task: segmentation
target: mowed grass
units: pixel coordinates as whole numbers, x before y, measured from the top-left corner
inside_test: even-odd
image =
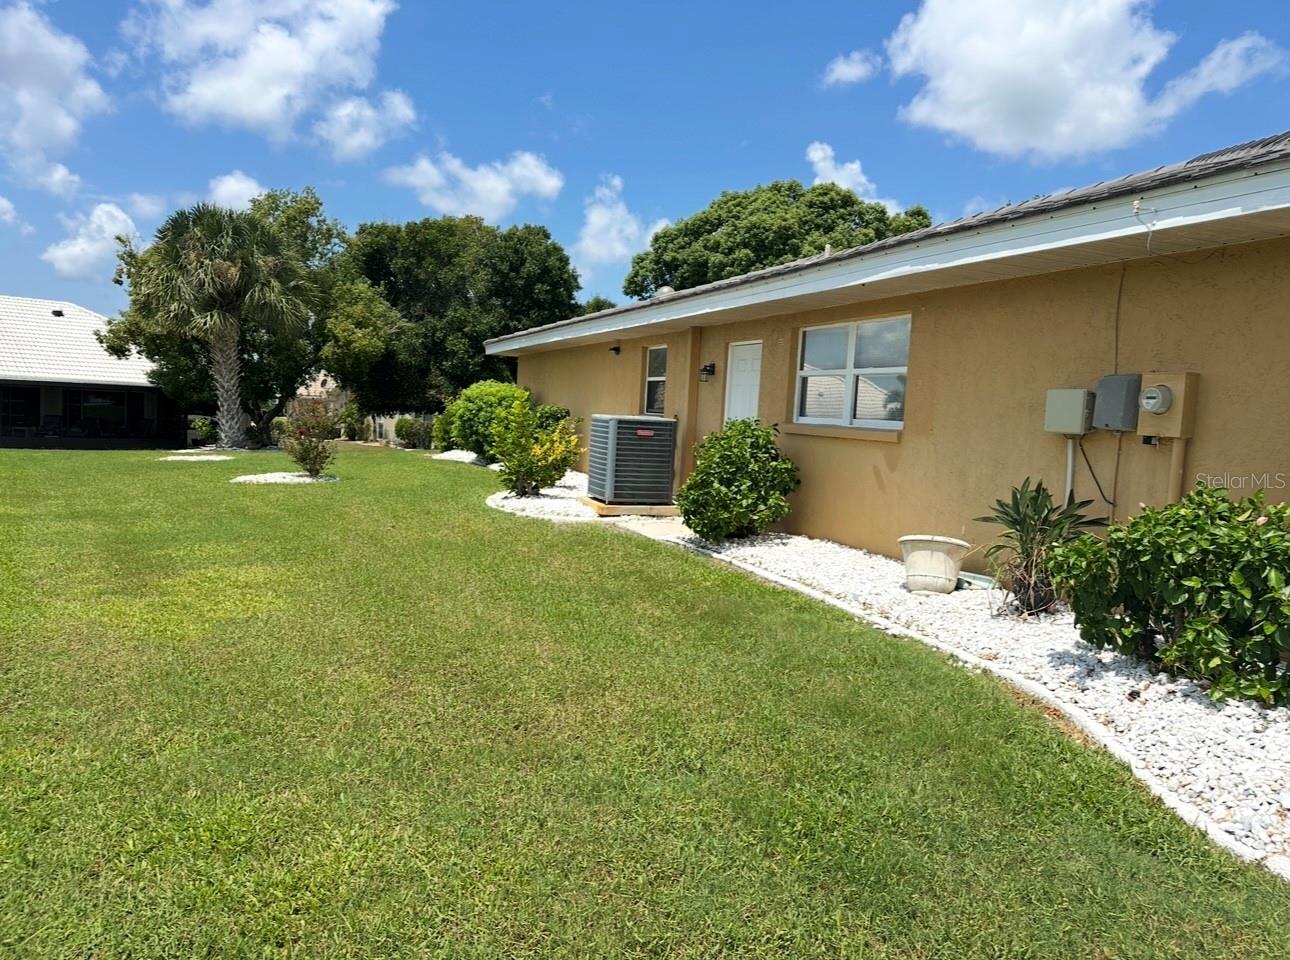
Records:
[[[621,533],[510,517],[482,505],[497,481],[492,473],[415,454],[346,447],[336,464],[341,483],[316,487],[233,487],[231,475],[289,468],[280,454],[246,454],[229,463],[157,463],[155,452],[0,452],[0,954],[22,957],[1151,957],[1285,957],[1290,950],[1290,886],[1221,852],[1151,799],[1119,764],[1072,741],[993,682],[805,599],[680,552]]]

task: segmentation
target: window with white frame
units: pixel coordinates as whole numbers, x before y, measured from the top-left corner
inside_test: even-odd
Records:
[[[796,422],[899,430],[904,419],[910,322],[907,316],[806,328],[801,332],[794,418]]]
[[[648,347],[646,358],[646,371],[643,402],[643,413],[662,416],[664,411],[667,364],[667,346]]]

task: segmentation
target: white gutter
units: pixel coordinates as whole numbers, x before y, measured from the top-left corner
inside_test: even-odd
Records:
[[[1154,190],[1096,201],[1045,215],[1037,214],[961,232],[829,262],[725,289],[644,304],[638,308],[584,321],[517,333],[485,343],[487,355],[505,354],[680,320],[700,323],[706,315],[786,299],[932,273],[953,268],[1136,236],[1282,209],[1290,209],[1290,162],[1284,161],[1195,181],[1173,184]]]

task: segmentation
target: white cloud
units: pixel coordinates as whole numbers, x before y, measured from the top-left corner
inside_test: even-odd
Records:
[[[266,192],[266,188],[252,177],[238,168],[228,173],[211,179],[208,185],[208,199],[211,203],[236,210],[244,210],[249,208],[252,199]]]
[[[0,196],[0,224],[11,225],[15,225],[18,221],[17,211],[13,203],[5,197]]]
[[[1285,66],[1286,54],[1268,39],[1255,32],[1248,32],[1235,39],[1222,41],[1193,69],[1169,82],[1153,104],[1160,119],[1166,120],[1189,107],[1200,98],[1211,93],[1229,93],[1258,75]]]
[[[88,213],[62,219],[68,234],[67,238],[51,245],[40,256],[62,276],[71,279],[95,280],[107,278],[111,272],[117,249],[116,236],[134,237],[137,232],[133,221],[125,211],[114,203],[99,203]]]
[[[574,247],[574,260],[585,273],[596,264],[622,262],[646,247],[654,233],[669,224],[668,220],[662,219],[646,226],[638,216],[631,212],[622,198],[623,179],[615,175],[606,175],[585,202],[583,223]]]
[[[277,141],[290,137],[297,119],[337,92],[366,88],[371,83],[386,17],[396,8],[391,0],[186,0],[144,0],[127,23],[128,32],[143,50],[156,51],[165,65],[164,102],[167,109],[187,123],[216,123],[249,128]]]
[[[88,75],[91,58],[83,42],[57,28],[29,3],[21,2],[0,10],[0,150],[20,177],[54,193],[68,197],[77,189],[80,180],[66,167],[49,159],[76,144],[84,118],[108,109],[110,101],[97,82]]]
[[[156,194],[132,193],[126,199],[126,203],[130,211],[136,216],[142,219],[149,220],[159,217],[166,210],[166,202],[164,197]]]
[[[412,164],[390,168],[385,171],[386,182],[413,189],[422,203],[442,214],[457,215],[473,214],[490,221],[499,220],[513,211],[522,196],[528,195],[546,199],[557,197],[563,186],[563,175],[538,155],[527,151],[517,151],[504,162],[496,162],[470,167],[454,155],[443,152],[434,161],[422,153]]]
[[[827,143],[816,141],[808,145],[805,156],[814,171],[814,184],[833,183],[852,191],[864,200],[880,203],[892,213],[898,212],[903,208],[896,200],[878,197],[876,185],[864,173],[860,161],[856,160],[839,163],[836,159],[834,148]]]
[[[353,97],[335,102],[315,125],[314,129],[318,136],[330,144],[333,156],[337,160],[358,160],[368,155],[415,123],[416,113],[410,98],[399,90],[382,93],[376,106],[366,97]]]
[[[1222,43],[1195,69],[1171,82],[1153,99],[1144,87],[1148,78],[1165,59],[1176,38],[1153,24],[1148,0],[924,0],[917,12],[906,15],[886,44],[892,75],[922,77],[923,87],[901,111],[906,121],[960,136],[979,149],[1006,156],[1031,156],[1043,159],[1080,156],[1120,146],[1156,130],[1208,92],[1227,92],[1283,61],[1282,52],[1255,33]]]
[[[868,50],[856,50],[846,54],[835,57],[827,64],[821,81],[824,86],[845,86],[863,82],[873,76],[882,65],[881,57]]]

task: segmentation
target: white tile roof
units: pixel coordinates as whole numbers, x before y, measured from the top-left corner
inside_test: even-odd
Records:
[[[119,360],[103,349],[94,336],[95,331],[106,327],[107,318],[69,302],[0,296],[0,381],[79,383],[101,385],[152,386],[147,375],[154,365],[138,354]],[[64,316],[53,315],[55,310],[61,310]]]

